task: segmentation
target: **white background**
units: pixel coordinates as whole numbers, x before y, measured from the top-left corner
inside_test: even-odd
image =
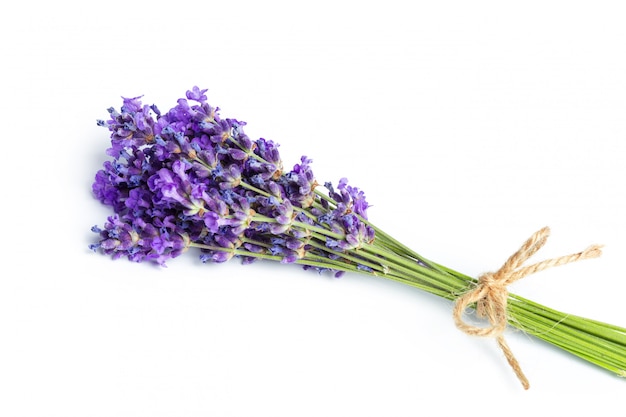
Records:
[[[493,341],[468,337],[453,327],[450,303],[390,281],[349,274],[339,280],[283,265],[202,265],[193,252],[169,263],[168,269],[114,260],[88,250],[93,224],[102,224],[110,212],[91,196],[91,182],[105,158],[109,132],[94,124],[124,97],[142,95],[166,111],[194,84],[207,89],[210,103],[220,106],[222,116],[248,121],[247,134],[277,141],[287,167],[304,154],[312,158],[319,182],[347,177],[366,192],[372,205],[369,219],[428,258],[472,275],[497,268],[532,232],[548,224],[553,235],[536,260],[576,252],[593,243],[606,244],[603,257],[543,272],[515,284],[510,290],[556,309],[626,326],[624,255],[626,251],[626,140],[626,27],[620,1],[549,1],[287,2],[269,1],[137,2],[113,0],[104,2],[18,2],[0,16],[2,147],[2,275],[0,279],[0,416],[322,416],[511,415],[623,414],[626,381],[511,329],[506,336],[533,385],[523,391]]]

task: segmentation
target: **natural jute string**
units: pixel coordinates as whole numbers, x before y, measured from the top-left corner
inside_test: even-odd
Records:
[[[525,262],[545,244],[550,232],[549,228],[545,227],[533,234],[516,253],[511,256],[498,271],[486,273],[480,276],[476,286],[458,298],[455,303],[453,313],[456,326],[462,331],[470,335],[486,337],[495,337],[507,360],[525,389],[529,389],[529,383],[520,366],[505,340],[503,334],[507,325],[507,305],[508,293],[507,286],[524,277],[551,267],[558,266],[585,259],[595,258],[601,255],[601,245],[593,245],[578,253],[551,259],[522,267]],[[477,327],[466,323],[462,317],[465,310],[474,303],[476,304],[476,312],[479,317],[486,317],[490,324],[488,327]]]

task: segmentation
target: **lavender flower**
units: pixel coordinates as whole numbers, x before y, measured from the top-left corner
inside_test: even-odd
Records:
[[[341,263],[336,254],[323,251],[324,245],[347,252],[373,242],[373,229],[361,221],[366,218],[367,205],[363,193],[346,185],[346,181],[341,179],[336,193],[332,188],[327,199],[316,193],[317,181],[311,168],[312,160],[304,155],[290,172],[284,172],[277,143],[263,138],[253,141],[244,132],[245,122],[230,118],[220,118],[219,109],[207,103],[206,89],[193,87],[164,115],[156,107],[142,104],[141,97],[124,98],[120,111],[109,109],[110,120],[98,123],[111,131],[111,146],[109,153],[112,157],[96,175],[93,187],[94,194],[101,202],[112,207],[117,216],[109,221],[96,247],[117,258],[123,253],[135,260],[152,260],[160,264],[180,252],[180,244],[166,239],[183,235],[189,241],[186,247],[199,247],[203,261],[223,262],[236,256],[246,260],[258,257],[267,257],[289,263],[301,261],[305,264],[325,258],[335,264]],[[176,232],[157,233],[153,231],[164,229],[151,226],[167,219]],[[110,237],[113,229],[116,235],[125,236],[122,240]],[[142,236],[142,240],[132,240],[132,236]]]
[[[168,111],[163,113],[154,105],[143,105],[140,97],[124,98],[120,110],[109,109],[109,120],[96,122],[109,130],[111,146],[106,153],[111,157],[96,174],[92,187],[94,197],[114,210],[102,227],[93,226],[98,240],[89,247],[115,259],[123,257],[136,262],[152,262],[164,266],[170,260],[193,248],[199,251],[201,262],[224,262],[236,257],[246,264],[261,259],[302,265],[306,269],[331,273],[337,277],[349,272],[385,277],[419,288],[448,299],[455,299],[470,288],[481,290],[473,278],[432,263],[373,226],[368,220],[368,204],[363,191],[348,184],[343,177],[336,187],[325,181],[326,195],[319,189],[310,158],[304,155],[291,171],[285,172],[277,144],[266,139],[251,140],[244,131],[245,121],[220,117],[219,108],[208,105],[206,91],[195,86]],[[510,295],[515,307],[509,312],[510,322],[535,335],[622,376],[626,375],[626,330],[553,311],[524,299]]]
[[[164,266],[166,260],[179,256],[188,248],[190,243],[188,235],[167,218],[163,220],[155,219],[154,223],[148,223],[140,217],[136,218],[131,222],[125,221],[117,215],[109,216],[103,230],[95,226],[92,230],[100,235],[100,242],[89,246],[94,250],[100,249],[106,254],[112,255],[113,259],[125,256],[131,261],[140,262],[147,260],[153,261]]]

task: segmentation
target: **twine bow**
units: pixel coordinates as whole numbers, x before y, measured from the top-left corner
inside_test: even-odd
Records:
[[[595,258],[601,255],[601,245],[593,245],[581,252],[543,261],[527,266],[522,265],[545,244],[550,232],[549,227],[544,227],[532,235],[517,252],[512,255],[498,271],[486,273],[480,276],[475,287],[458,298],[454,306],[453,315],[456,326],[462,331],[469,335],[485,337],[495,337],[507,360],[525,389],[529,388],[528,380],[522,371],[519,364],[505,340],[503,334],[506,328],[508,320],[507,315],[508,286],[514,282],[529,275],[551,267],[562,265],[585,259]],[[479,327],[468,324],[463,320],[463,312],[475,302],[477,315],[486,318],[490,323],[488,327]]]

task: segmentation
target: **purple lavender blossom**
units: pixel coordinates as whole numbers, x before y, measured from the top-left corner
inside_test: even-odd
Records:
[[[342,178],[339,183],[336,191],[330,182],[325,183],[325,186],[328,190],[329,195],[337,204],[337,208],[336,210],[338,214],[349,214],[353,211],[365,219],[367,219],[367,210],[369,206],[365,198],[364,192],[355,187],[349,186],[347,178]]]
[[[121,108],[121,112],[117,112],[114,108],[109,108],[111,119],[105,124],[111,132],[111,147],[107,153],[111,156],[115,157],[123,149],[129,146],[140,146],[154,141],[154,119],[151,113],[154,107],[141,105],[140,97],[123,98],[123,104]],[[103,121],[99,121],[98,125],[105,125]]]
[[[363,222],[368,206],[363,192],[341,180],[336,190],[327,182],[329,202],[316,194],[317,181],[311,167],[312,160],[304,155],[290,172],[283,172],[283,165],[276,142],[262,138],[252,141],[244,131],[245,122],[230,118],[220,118],[219,109],[207,103],[206,89],[194,87],[168,111],[162,114],[156,106],[143,105],[140,97],[124,98],[120,111],[109,109],[110,120],[97,122],[111,131],[111,147],[108,152],[113,159],[104,163],[103,168],[97,172],[93,185],[93,193],[102,203],[112,207],[115,214],[108,219],[103,229],[96,228],[100,241],[90,247],[116,258],[125,256],[134,261],[150,261],[162,264],[193,246],[200,248],[202,262],[224,262],[236,256],[248,263],[260,256],[278,257],[284,263],[306,261],[309,255],[335,262],[341,260],[337,251],[353,251],[371,243],[374,239],[373,230]],[[329,268],[315,266],[319,270],[333,270]]]
[[[300,208],[307,208],[311,206],[315,200],[314,189],[318,185],[310,165],[313,161],[305,156],[301,156],[301,164],[296,164],[291,172],[287,173],[282,179],[281,185],[284,187],[288,198],[297,204]]]
[[[294,208],[289,200],[285,199],[282,203],[276,205],[273,213],[272,213],[276,223],[270,224],[270,230],[272,234],[277,235],[281,235],[288,231],[291,227],[292,222],[295,217]]]
[[[112,255],[114,259],[125,256],[131,261],[140,262],[147,260],[153,261],[164,266],[166,260],[179,256],[189,247],[189,237],[172,222],[155,220],[154,224],[145,222],[142,218],[135,218],[132,223],[123,220],[117,214],[109,217],[103,229],[95,227],[92,230],[100,235],[100,242],[89,247],[94,250],[100,249],[106,254]]]
[[[196,86],[195,86],[191,89],[193,90],[188,90],[186,93],[186,97],[190,100],[192,100],[200,102],[206,102],[207,98],[208,97],[204,94],[209,90],[207,89],[201,89]]]

